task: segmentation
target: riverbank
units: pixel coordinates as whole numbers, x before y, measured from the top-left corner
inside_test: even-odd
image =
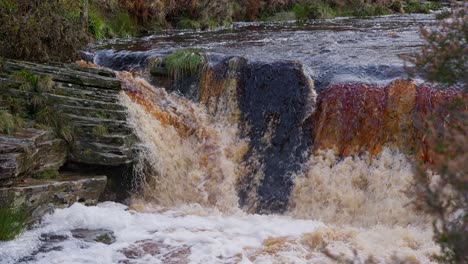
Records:
[[[6,58],[45,62],[51,61],[69,62],[78,59],[78,50],[85,48],[87,44],[97,40],[119,37],[136,37],[164,30],[182,29],[195,30],[211,30],[231,26],[233,21],[274,21],[295,20],[302,22],[311,19],[332,18],[338,16],[366,17],[397,13],[429,13],[432,9],[439,9],[442,5],[434,2],[404,1],[397,0],[371,3],[332,1],[306,0],[270,2],[259,0],[241,0],[201,1],[193,0],[188,5],[184,2],[150,1],[74,1],[47,1],[39,6],[32,1],[16,2],[12,0],[0,1],[0,26],[0,55]]]

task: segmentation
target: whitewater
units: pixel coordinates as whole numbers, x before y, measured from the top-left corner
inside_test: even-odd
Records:
[[[144,80],[122,72],[119,77],[127,87],[132,87],[139,92],[121,92],[121,102],[128,108],[128,120],[140,141],[139,158],[136,174],[140,176],[139,191],[127,205],[107,202],[92,206],[77,204],[65,209],[58,209],[33,228],[14,240],[0,244],[0,263],[195,263],[432,263],[431,256],[440,250],[432,240],[431,219],[413,210],[410,197],[406,194],[414,174],[411,165],[404,155],[393,149],[386,148],[376,156],[363,155],[339,158],[330,151],[322,151],[311,155],[301,171],[292,176],[294,184],[287,211],[282,215],[260,215],[247,212],[238,206],[237,183],[247,169],[242,159],[250,142],[240,136],[236,122],[210,115],[205,107],[180,95],[152,87]],[[109,244],[75,238],[72,234],[75,229],[111,230],[116,242]],[[43,238],[50,235],[63,238],[51,242]]]

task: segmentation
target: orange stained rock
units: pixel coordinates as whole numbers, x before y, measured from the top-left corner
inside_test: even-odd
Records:
[[[466,101],[466,94],[454,89],[438,90],[425,86],[417,87],[412,81],[404,80],[396,80],[386,87],[380,87],[363,84],[356,84],[334,85],[323,91],[319,98],[314,119],[314,149],[333,149],[340,155],[346,156],[368,152],[372,155],[379,154],[384,146],[396,147],[406,153],[418,153],[423,156],[429,146],[425,145],[424,136],[428,119],[433,116],[438,120],[443,120],[447,112],[446,105],[456,98],[460,98]]]

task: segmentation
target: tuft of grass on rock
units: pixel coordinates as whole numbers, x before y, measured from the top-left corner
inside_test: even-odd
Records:
[[[28,219],[28,215],[25,209],[19,208],[0,208],[0,241],[5,241],[15,239],[18,235],[22,233],[26,227]]]
[[[2,111],[4,110],[0,111],[0,133],[7,134],[11,134],[13,133],[15,129],[15,125],[14,121],[13,116],[6,111]]]
[[[179,50],[172,53],[165,58],[165,64],[170,76],[172,76],[174,80],[179,80],[185,77],[192,76],[200,73],[205,66],[207,62],[206,56],[198,49],[182,49],[184,50]]]
[[[8,112],[4,110],[0,110],[0,133],[9,135],[21,129],[25,126],[25,121],[18,115],[17,114],[13,115]]]

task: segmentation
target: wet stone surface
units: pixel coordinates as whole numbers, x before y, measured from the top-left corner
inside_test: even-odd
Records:
[[[174,247],[164,244],[164,243],[152,240],[143,240],[135,242],[135,244],[129,247],[123,249],[118,252],[123,254],[127,259],[122,259],[117,263],[128,264],[137,263],[137,260],[142,258],[146,255],[155,256],[159,256],[161,260],[161,263],[172,264],[185,264],[189,263],[188,257],[190,254],[190,247],[186,246]]]
[[[109,245],[115,242],[116,240],[115,236],[113,231],[111,231],[103,229],[89,230],[91,229],[75,229],[71,231],[73,237],[88,242],[97,242]]]

